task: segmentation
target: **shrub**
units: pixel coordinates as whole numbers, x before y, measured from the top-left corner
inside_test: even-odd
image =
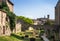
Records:
[[[21,39],[24,39],[24,36],[21,36]]]
[[[28,38],[28,35],[25,35],[26,38]]]
[[[30,41],[35,41],[35,38],[30,38]]]

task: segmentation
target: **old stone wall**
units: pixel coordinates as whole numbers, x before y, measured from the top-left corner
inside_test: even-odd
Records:
[[[6,2],[11,12],[13,12],[13,4],[8,1],[10,0],[6,0]]]
[[[6,13],[6,12],[2,10],[0,10],[0,35],[10,35],[11,33],[11,31],[9,25],[9,23],[7,27],[6,22],[9,22],[7,21],[6,20],[6,16],[7,18]]]
[[[45,33],[47,36],[47,37],[52,39],[52,37],[55,37],[53,39],[57,40],[56,41],[60,39],[59,35],[60,37],[59,33],[60,34],[59,30],[60,28],[60,26],[56,25],[44,25],[43,27],[45,31]]]

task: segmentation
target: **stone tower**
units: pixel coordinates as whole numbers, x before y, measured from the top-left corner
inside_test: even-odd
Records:
[[[11,12],[13,12],[13,6],[14,4],[9,0],[0,0],[0,4],[1,6],[2,2],[6,2],[6,3],[8,6]]]
[[[6,0],[6,2],[11,12],[13,12],[13,5],[14,5],[10,0]]]
[[[60,0],[58,0],[58,1],[55,7],[55,23],[56,25],[60,25]]]
[[[7,17],[7,12],[2,9],[0,9],[0,36],[8,35],[12,34],[11,33],[9,22],[10,22],[8,16]],[[0,2],[1,4],[5,2],[6,2],[6,3],[8,6],[11,12],[13,12],[13,6],[14,4],[9,0],[0,0]]]

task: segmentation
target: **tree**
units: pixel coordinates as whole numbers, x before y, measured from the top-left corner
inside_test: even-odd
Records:
[[[46,21],[44,25],[53,25],[55,23],[53,21],[47,20],[47,23]]]
[[[6,15],[9,17],[10,21],[10,28],[12,32],[15,27],[16,15],[12,12],[10,12]]]
[[[33,20],[29,18],[27,18],[23,16],[17,16],[17,20],[19,20],[19,19],[24,21],[25,22],[29,24],[33,24]]]

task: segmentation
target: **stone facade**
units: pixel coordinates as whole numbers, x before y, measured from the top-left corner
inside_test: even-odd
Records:
[[[55,40],[55,41],[59,41],[60,39],[60,26],[56,25],[45,25],[43,26],[46,37],[50,39],[51,41]],[[53,39],[54,40],[52,40],[52,39]]]
[[[60,25],[60,1],[58,1],[57,5],[55,7],[55,21],[56,23],[54,24],[59,25]]]
[[[13,12],[13,5],[14,5],[10,0],[6,0],[6,2],[11,12]]]
[[[49,19],[50,16],[48,14],[46,19],[45,16],[42,18],[32,19],[34,23],[34,25],[41,25],[45,24],[48,20],[52,20],[51,21],[53,20]]]
[[[0,10],[0,35],[4,35],[2,36],[6,35],[10,35],[11,34],[10,25],[9,17],[7,15],[6,11],[2,10]],[[0,0],[0,3],[5,2],[6,2],[11,12],[13,12],[13,3],[9,0]]]
[[[15,32],[17,33],[21,32],[21,30],[22,24],[20,20],[17,20],[16,23]]]
[[[14,4],[9,0],[0,0],[0,4],[2,4],[2,2],[8,3],[7,4],[11,12],[13,12],[13,8]]]
[[[49,38],[50,38],[51,41],[60,41],[60,0],[56,3],[58,4],[55,6],[55,25],[44,25],[43,27],[45,31],[46,36]],[[52,39],[54,40],[51,40]]]
[[[0,35],[10,35],[11,31],[10,30],[9,25],[7,26],[8,21],[7,16],[5,11],[1,10],[0,11]],[[7,20],[6,21],[6,19],[7,19]]]

